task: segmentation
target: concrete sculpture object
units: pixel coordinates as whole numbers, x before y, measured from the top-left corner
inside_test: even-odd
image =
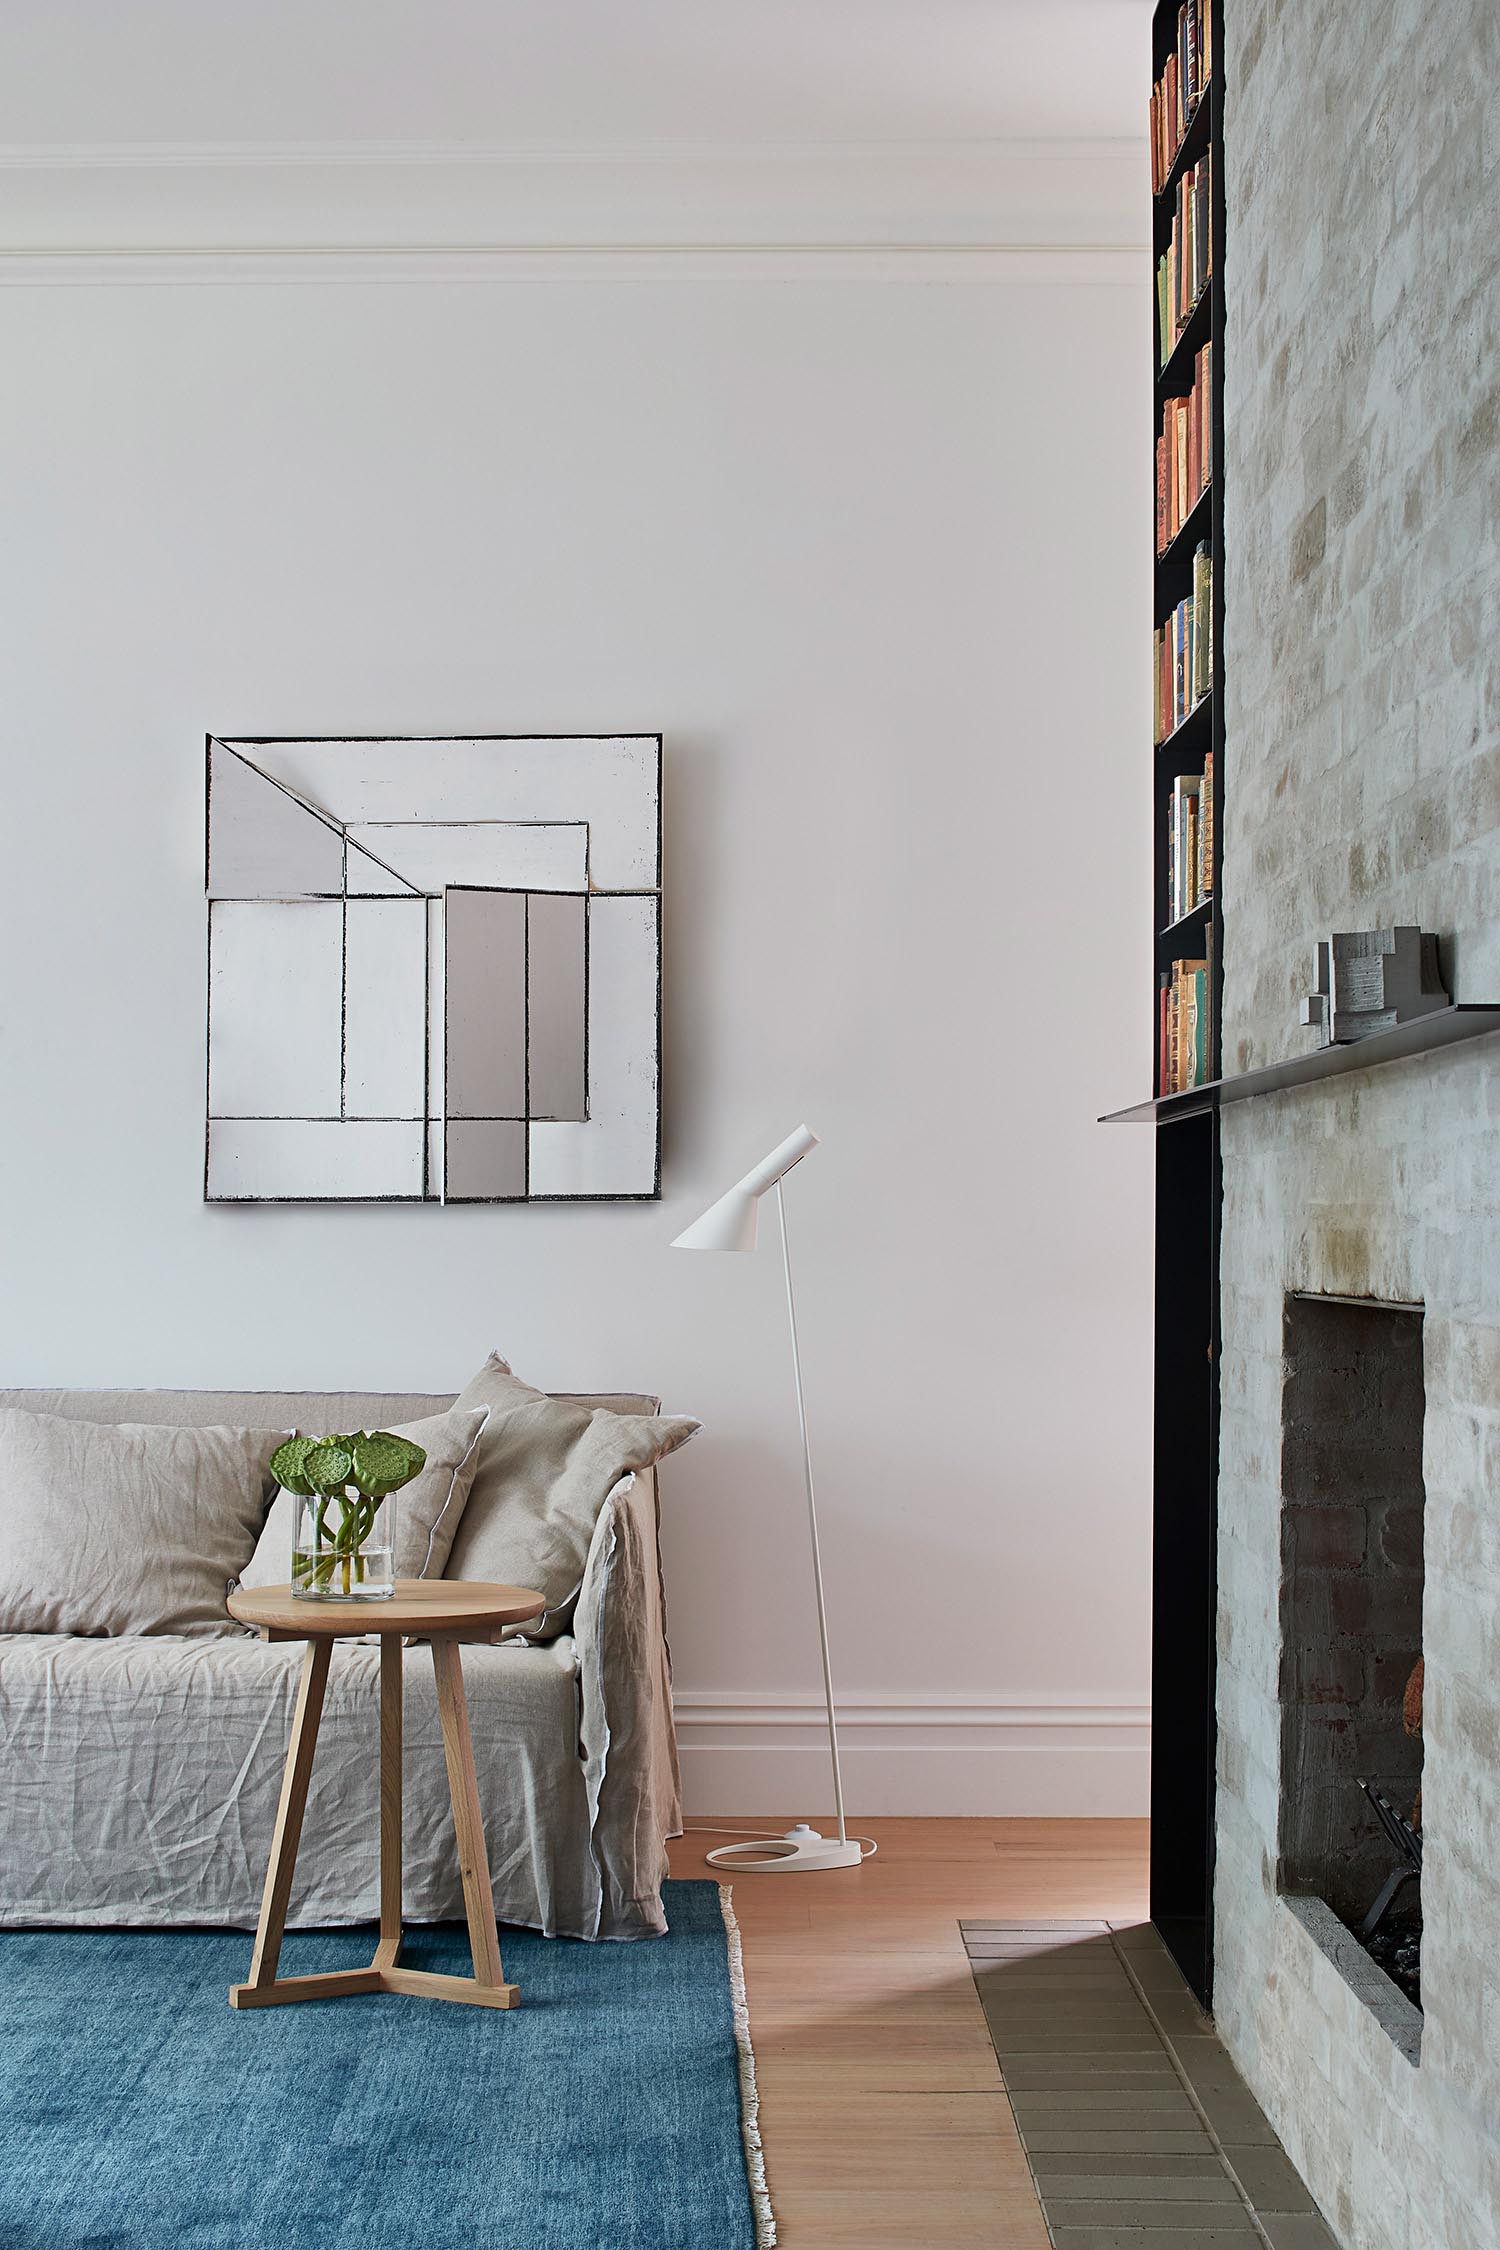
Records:
[[[1316,986],[1302,1001],[1301,1022],[1322,1030],[1324,1045],[1350,1043],[1452,1004],[1440,978],[1436,936],[1412,925],[1357,932],[1335,932],[1318,944]]]

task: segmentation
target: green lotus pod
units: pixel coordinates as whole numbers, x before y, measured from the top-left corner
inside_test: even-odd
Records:
[[[297,1497],[306,1498],[312,1495],[313,1488],[307,1481],[304,1474],[304,1466],[307,1456],[319,1442],[310,1436],[294,1436],[277,1449],[271,1460],[271,1472],[280,1486]]]
[[[302,1459],[301,1474],[314,1493],[330,1494],[343,1489],[349,1483],[353,1469],[352,1449],[343,1439],[326,1438],[314,1444]]]
[[[361,1433],[355,1438],[352,1449],[353,1477],[361,1492],[368,1497],[379,1499],[407,1484],[425,1464],[426,1454],[422,1448],[399,1436],[382,1431],[373,1433]]]

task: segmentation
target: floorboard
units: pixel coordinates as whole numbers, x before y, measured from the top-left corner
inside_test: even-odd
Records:
[[[860,1869],[787,1876],[736,1873],[731,1884],[742,1936],[769,2182],[783,2250],[1049,2250],[1046,2225],[1001,2079],[959,1922],[1131,1921],[1147,1911],[1145,1821],[908,1819],[862,1822],[880,1853]],[[716,1876],[703,1855],[718,1841],[705,1818],[671,1848],[674,1876]],[[794,1817],[757,1824],[726,1813],[722,1826],[778,1832]]]

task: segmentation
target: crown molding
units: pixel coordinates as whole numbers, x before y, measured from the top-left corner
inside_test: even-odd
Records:
[[[941,140],[813,140],[727,143],[543,144],[442,141],[196,141],[40,143],[0,143],[0,170],[53,170],[268,167],[272,168],[495,165],[521,169],[533,165],[685,166],[743,160],[765,163],[831,159],[881,164],[918,158],[928,162],[953,154],[984,159],[1071,162],[1098,155],[1134,162],[1148,150],[1147,136],[960,137]]]
[[[507,256],[722,253],[756,256],[919,253],[1108,252],[1147,249],[1150,225],[1144,142],[1114,139],[762,146],[623,150],[491,148],[457,144],[178,144],[1,148],[0,255],[6,261],[157,259],[373,258],[419,260]]]
[[[187,248],[145,251],[100,249],[48,252],[0,250],[0,287],[389,285],[765,282],[860,282],[1034,286],[1122,286],[1139,291],[1149,281],[1148,252],[1095,247],[1049,248],[932,245],[812,246],[522,247],[463,249],[427,246],[293,251],[259,248],[209,252]]]

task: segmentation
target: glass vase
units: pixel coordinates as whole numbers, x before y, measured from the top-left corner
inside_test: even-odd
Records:
[[[394,1554],[396,1500],[393,1494],[376,1501],[352,1490],[308,1497],[299,1502],[292,1560],[292,1590],[300,1598],[330,1601],[365,1601],[392,1597],[395,1591]]]

